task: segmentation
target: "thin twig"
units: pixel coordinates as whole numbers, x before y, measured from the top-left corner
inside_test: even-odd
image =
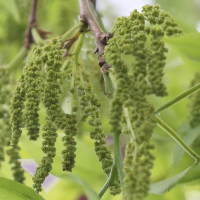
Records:
[[[30,11],[29,20],[26,30],[25,35],[25,39],[24,46],[28,48],[30,48],[31,44],[35,41],[34,40],[32,36],[31,30],[33,27],[37,28],[37,10],[38,0],[33,0],[32,3]]]
[[[92,13],[89,6],[88,0],[79,0],[80,14],[81,21],[90,27],[93,34],[95,38],[96,44],[97,46],[94,52],[94,53],[98,53],[99,66],[102,68],[102,72],[107,73],[108,73],[107,69],[111,67],[102,56],[104,52],[105,46],[106,46],[109,39],[113,36],[111,33],[105,34],[100,27],[98,23]]]
[[[28,49],[30,49],[32,43],[35,42],[32,32],[32,30],[34,27],[36,32],[37,31],[39,36],[43,39],[44,39],[48,38],[46,36],[47,34],[51,34],[53,32],[46,31],[39,28],[37,22],[37,12],[38,4],[38,0],[33,0],[31,6],[29,18],[28,24],[25,32],[25,41],[23,46],[24,46]]]

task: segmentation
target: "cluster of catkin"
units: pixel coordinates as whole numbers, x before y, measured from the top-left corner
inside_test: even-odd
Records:
[[[64,132],[64,136],[62,138],[64,148],[62,152],[62,170],[71,172],[75,165],[76,151],[76,142],[75,137],[78,132],[77,126],[78,122],[77,118],[79,107],[83,113],[81,119],[82,122],[89,116],[92,118],[87,123],[95,129],[91,132],[90,136],[94,141],[95,151],[104,172],[108,177],[113,163],[111,152],[107,147],[105,140],[106,136],[103,131],[103,126],[100,117],[100,108],[101,104],[96,94],[94,93],[92,84],[90,82],[86,71],[77,69],[75,70],[71,68],[77,63],[70,58],[72,61],[67,62],[62,58],[63,51],[61,48],[61,44],[57,39],[53,39],[51,43],[46,45],[43,47],[34,47],[32,59],[27,62],[24,68],[23,73],[19,80],[19,84],[13,94],[11,102],[11,116],[10,121],[12,129],[11,145],[17,145],[22,133],[22,128],[26,128],[30,140],[37,140],[40,132],[39,115],[39,108],[41,101],[46,110],[46,118],[42,130],[43,131],[42,136],[43,140],[41,149],[44,154],[36,170],[33,180],[34,184],[33,187],[39,193],[42,189],[42,184],[49,173],[51,171],[53,162],[56,155],[56,150],[55,145],[57,137],[56,131],[60,129]],[[71,114],[66,114],[62,108],[62,97],[63,99],[62,89],[63,83],[65,83],[67,78],[68,83],[73,81],[73,87],[69,88],[66,95],[70,92],[75,102],[71,102],[72,107]],[[113,196],[121,192],[118,176],[110,188],[110,192]]]
[[[170,36],[183,33],[171,16],[160,9],[159,4],[154,7],[150,5],[143,6],[142,14],[134,10],[129,17],[121,17],[116,20],[112,32],[115,36],[109,40],[104,52],[104,57],[114,70],[112,70],[116,83],[115,84],[115,91],[111,106],[110,115],[110,122],[113,134],[124,133],[130,135],[130,140],[127,144],[126,149],[126,153],[124,161],[124,166],[125,176],[123,186],[124,200],[143,200],[147,195],[149,190],[151,170],[153,166],[154,157],[151,152],[154,146],[150,141],[156,122],[153,106],[147,101],[147,95],[153,94],[160,97],[167,95],[166,88],[162,80],[164,74],[163,69],[165,65],[165,54],[167,50],[161,38],[165,35]],[[129,70],[123,58],[122,54],[134,56],[133,57],[132,69]]]
[[[75,164],[76,141],[74,139],[77,133],[76,123],[77,125],[76,117],[73,113],[70,115],[65,114],[61,107],[60,97],[63,78],[63,73],[60,71],[63,63],[63,59],[62,55],[63,51],[60,47],[60,43],[54,38],[51,43],[41,48],[37,47],[33,48],[33,56],[31,60],[27,62],[19,81],[20,85],[16,89],[12,97],[11,104],[11,116],[10,121],[12,129],[11,145],[17,145],[22,132],[22,128],[26,128],[30,140],[38,140],[40,128],[39,119],[39,107],[41,100],[46,110],[46,119],[43,128],[44,133],[42,135],[44,140],[41,148],[45,156],[42,158],[40,163],[33,178],[34,183],[34,187],[38,192],[42,190],[41,185],[51,170],[51,166],[56,153],[55,143],[57,138],[57,129],[62,129],[65,135],[62,139],[64,147],[62,154],[62,165],[63,171],[71,171]]]
[[[18,159],[20,159],[19,150],[20,152],[20,147],[17,145],[10,146],[11,129],[10,122],[9,124],[10,119],[9,104],[12,93],[12,84],[13,80],[12,79],[9,70],[5,67],[1,66],[0,73],[0,133],[1,131],[0,138],[0,166],[1,168],[1,164],[4,160],[5,151],[5,147],[9,148],[6,152],[9,158],[9,163],[12,164],[12,168],[14,180],[23,183],[24,179],[25,179],[24,175],[24,171],[22,168]]]
[[[130,140],[127,144],[124,165],[125,176],[123,186],[124,196],[124,200],[143,200],[147,195],[149,190],[151,170],[153,166],[154,155],[150,151],[154,149],[154,145],[150,141],[156,122],[153,106],[147,101],[147,95],[153,94],[162,97],[167,95],[166,88],[163,82],[164,69],[167,49],[161,39],[165,36],[181,35],[182,31],[178,26],[174,19],[168,14],[161,10],[159,6],[145,5],[141,14],[135,10],[131,13],[129,17],[122,17],[117,19],[112,30],[114,36],[109,40],[104,53],[104,57],[108,63],[112,66],[115,80],[115,91],[111,102],[110,115],[111,133],[118,134],[124,133],[130,135]],[[61,129],[64,134],[62,139],[64,148],[62,152],[62,170],[71,172],[75,165],[76,151],[76,142],[75,137],[78,132],[77,125],[79,121],[85,121],[89,116],[90,118],[87,122],[94,130],[90,133],[90,137],[94,142],[95,152],[101,164],[103,172],[109,177],[113,163],[111,151],[107,148],[105,138],[106,138],[101,120],[100,109],[101,104],[97,96],[94,91],[87,72],[77,65],[76,57],[74,64],[65,62],[62,56],[63,52],[60,41],[54,38],[52,42],[42,47],[34,47],[32,59],[27,62],[19,80],[20,84],[16,89],[12,96],[10,109],[10,122],[12,131],[11,144],[16,148],[22,133],[22,128],[26,128],[30,140],[37,140],[40,132],[39,115],[39,108],[41,101],[46,109],[46,116],[42,134],[43,140],[41,148],[44,154],[33,178],[34,184],[33,186],[39,193],[42,189],[42,184],[51,170],[56,152],[55,144],[57,137],[56,130]],[[62,87],[67,78],[71,82],[72,87],[67,92],[71,93],[71,114],[66,114],[62,108]],[[118,176],[110,186],[110,194],[115,195],[121,192]],[[133,56],[132,69],[128,68],[122,56],[123,54]],[[78,111],[81,109],[82,114],[81,119],[78,119]],[[2,148],[2,140],[0,137],[0,151]],[[0,153],[0,159],[3,159]]]

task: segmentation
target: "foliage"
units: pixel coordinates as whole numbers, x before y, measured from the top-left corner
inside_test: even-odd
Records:
[[[0,3],[5,9],[0,30],[5,27],[4,31],[0,34],[1,41],[5,40],[9,47],[4,47],[5,51],[1,50],[0,87],[0,131],[0,167],[1,185],[2,193],[11,197],[22,199],[28,195],[29,199],[59,199],[82,199],[85,195],[89,199],[122,199],[126,200],[153,199],[184,199],[182,189],[186,185],[176,186],[177,184],[191,182],[198,185],[199,173],[199,88],[199,73],[195,74],[198,70],[199,54],[199,33],[178,18],[179,25],[172,16],[162,9],[169,10],[168,3],[160,3],[164,7],[147,5],[143,6],[142,11],[133,10],[128,17],[123,16],[116,19],[110,33],[104,42],[105,46],[103,57],[91,55],[96,43],[92,40],[94,32],[88,32],[88,28],[84,23],[76,21],[74,26],[73,20],[78,16],[78,2],[51,1],[40,1],[38,8],[38,22],[41,27],[57,31],[45,39],[43,30],[37,27],[33,28],[31,33],[35,43],[28,49],[25,45],[19,50],[22,45],[23,35],[27,22],[24,12],[28,13],[30,5],[24,1],[17,1],[11,0],[7,3]],[[34,173],[33,177],[22,169],[19,159],[34,158],[39,165]],[[62,179],[48,194],[43,191],[45,181],[50,173]],[[99,24],[103,25],[101,17],[96,9],[95,4],[90,3],[93,8],[93,12],[97,17]],[[12,164],[13,179],[8,164]],[[162,131],[163,129],[173,140],[169,139]],[[171,166],[173,154],[175,169]],[[29,188],[24,185],[35,188],[36,193]],[[101,59],[105,59],[106,63],[101,64]],[[184,100],[188,95],[189,104]],[[177,146],[172,148],[175,140]],[[35,194],[41,191],[41,196]],[[11,188],[15,188],[14,194]],[[109,187],[110,193],[106,192]],[[98,65],[98,58],[101,68]]]

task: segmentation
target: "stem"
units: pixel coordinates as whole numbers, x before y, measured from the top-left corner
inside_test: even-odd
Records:
[[[73,68],[72,77],[71,88],[73,88],[74,87],[75,79],[76,66],[78,65],[78,60],[79,54],[83,44],[85,36],[85,32],[83,32],[80,36],[75,48],[75,49],[73,53],[75,57]],[[73,93],[71,93],[71,115],[73,111]]]
[[[98,196],[101,198],[104,194],[110,185],[114,181],[118,174],[119,174],[120,183],[122,188],[124,175],[123,169],[123,165],[121,153],[120,142],[119,143],[120,138],[120,134],[114,134],[113,140],[114,152],[113,165],[110,173],[108,178],[106,182],[99,193]],[[109,102],[110,105],[113,97],[114,89],[115,91],[116,82],[110,78],[111,73],[107,73],[109,74],[103,74],[104,76],[105,86],[105,90],[107,94],[107,98]],[[114,79],[114,76],[111,77]]]
[[[110,77],[109,78],[109,74],[107,74],[103,73],[103,75],[105,86],[105,90],[107,97],[109,101],[110,104],[111,101],[110,100],[112,99],[114,92],[115,88],[113,83]]]
[[[163,121],[158,117],[156,116],[158,126],[161,128],[173,138],[187,153],[194,159],[195,159],[196,162],[200,160],[200,156],[189,147],[176,132]]]
[[[37,27],[37,14],[38,0],[33,0],[32,3],[30,11],[29,20],[26,30],[25,35],[25,39],[24,46],[29,49],[31,46],[31,45],[34,41],[31,31],[31,30],[33,27]]]
[[[113,139],[114,151],[114,164],[116,164],[118,173],[119,175],[120,182],[122,188],[124,175],[123,169],[123,165],[121,153],[120,142],[119,143],[120,138],[120,134],[118,134],[114,133]],[[116,86],[116,81],[114,75],[111,73],[105,74],[106,76],[107,82],[111,83],[109,84],[105,84],[105,90],[111,92],[111,94],[113,94]],[[113,96],[113,95],[109,96],[108,95],[109,102],[110,102]],[[111,86],[112,84],[112,87]],[[112,88],[112,91],[111,90]]]
[[[58,41],[63,42],[70,37],[71,34],[76,30],[84,26],[84,23],[80,22],[78,23],[74,26],[61,37]]]
[[[199,90],[200,90],[200,83],[192,87],[178,96],[173,99],[167,103],[160,107],[156,109],[154,113],[156,114],[175,104],[187,97],[191,95]]]
[[[92,13],[89,6],[88,0],[79,0],[80,13],[81,21],[90,27],[93,34],[95,38],[95,40],[97,47],[95,51],[95,53],[98,52],[98,54],[99,66],[103,68],[101,69],[106,73],[109,71],[105,70],[110,67],[107,63],[105,59],[103,57],[104,50],[107,43],[108,38],[112,37],[112,34],[108,33],[107,36],[102,30]]]
[[[83,44],[85,36],[85,32],[83,32],[80,36],[74,51],[73,53],[77,58],[78,59],[79,54]]]
[[[29,23],[32,24],[37,22],[37,10],[38,0],[33,0],[32,3],[30,14]]]
[[[113,164],[110,174],[106,182],[99,193],[98,192],[98,197],[100,197],[101,198],[107,190],[112,182],[114,181],[117,176],[117,169],[116,164]]]
[[[28,49],[27,48],[23,46],[20,50],[12,60],[9,64],[8,67],[11,72],[19,66],[22,62],[24,58],[28,52]]]
[[[88,0],[79,0],[80,14],[83,21],[83,22],[87,23],[90,27],[95,38],[95,39],[97,43],[99,39],[99,35],[103,32],[100,27],[98,23],[92,13],[89,6]]]
[[[78,60],[75,55],[75,58],[73,68],[72,75],[71,88],[73,88],[74,87],[75,77],[76,66],[77,66]],[[71,115],[73,112],[73,93],[71,93]]]
[[[32,28],[31,31],[32,36],[34,40],[38,46],[43,46],[44,45],[44,41],[41,37],[36,28]]]
[[[123,170],[123,165],[121,153],[120,142],[119,143],[120,138],[120,134],[118,134],[114,133],[113,139],[114,153],[114,163],[116,163],[117,169],[119,176],[121,187],[123,186],[124,173]]]
[[[73,56],[72,56],[68,58],[67,58],[63,64],[61,68],[61,71],[63,71],[67,68],[66,67],[71,60]]]
[[[136,137],[132,128],[131,121],[130,121],[128,108],[127,108],[123,106],[123,110],[126,118],[127,124],[128,127],[131,132],[131,134],[134,140],[136,140]],[[136,141],[135,144],[136,146]]]

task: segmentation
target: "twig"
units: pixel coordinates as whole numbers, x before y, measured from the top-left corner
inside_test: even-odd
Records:
[[[53,32],[46,31],[39,28],[37,22],[37,14],[38,0],[33,0],[32,3],[30,11],[29,20],[25,33],[25,41],[23,46],[24,46],[28,49],[30,49],[32,43],[35,42],[32,32],[32,30],[34,27],[36,32],[37,31],[39,36],[43,39],[44,39],[48,38],[46,36],[47,34],[51,34]]]
[[[35,27],[36,29],[37,27],[37,10],[38,0],[33,0],[32,3],[30,11],[29,20],[26,30],[25,35],[25,39],[24,46],[29,49],[31,45],[34,41],[33,37],[32,36],[31,29]]]
[[[88,0],[79,0],[80,14],[81,21],[90,27],[93,34],[95,38],[96,44],[97,46],[94,52],[94,53],[98,53],[99,66],[102,68],[102,72],[104,73],[108,73],[107,69],[111,67],[106,61],[103,57],[104,50],[106,45],[107,45],[108,40],[113,36],[111,33],[105,34],[100,27],[98,23],[94,17],[90,9],[89,5]]]

